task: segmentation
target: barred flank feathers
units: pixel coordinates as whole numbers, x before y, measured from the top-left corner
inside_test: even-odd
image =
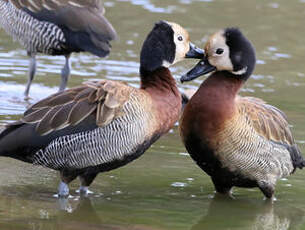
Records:
[[[18,41],[25,47],[28,52],[35,53],[39,52],[47,54],[54,54],[58,50],[63,49],[63,45],[66,41],[64,34],[60,28],[56,25],[52,23],[43,21],[39,21],[32,17],[28,14],[20,9],[17,9],[14,5],[9,2],[4,1],[0,1],[0,24],[8,34],[10,34],[13,38],[13,39]]]
[[[105,11],[101,0],[36,0],[32,1],[18,0],[0,0],[0,24],[14,39],[19,41],[27,50],[30,53],[43,53],[51,55],[66,55],[75,52],[89,52],[100,57],[104,57],[108,55],[111,49],[110,41],[117,38],[116,32],[109,21],[103,15]]]
[[[144,142],[147,138],[147,129],[138,127],[147,127],[147,120],[152,120],[151,115],[144,110],[137,96],[131,95],[130,99],[123,107],[123,115],[116,118],[109,124],[103,127],[100,127],[88,132],[83,132],[71,135],[59,137],[50,143],[46,148],[39,151],[34,155],[34,164],[40,165],[59,170],[63,168],[78,169],[110,162],[117,160],[121,160],[134,153],[138,146]]]

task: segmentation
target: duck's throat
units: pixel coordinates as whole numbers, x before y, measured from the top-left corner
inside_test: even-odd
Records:
[[[172,93],[177,96],[180,95],[180,94],[176,85],[175,79],[173,77],[169,69],[164,67],[159,67],[159,68],[153,71],[147,71],[143,69],[140,69],[141,79],[141,89],[148,90],[146,91],[154,90],[155,92]]]

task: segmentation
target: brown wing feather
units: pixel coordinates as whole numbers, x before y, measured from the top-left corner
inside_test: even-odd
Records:
[[[96,124],[101,127],[107,125],[115,118],[121,114],[123,106],[128,99],[132,88],[119,82],[115,82],[106,80],[102,81],[98,81],[86,82],[80,87],[70,89],[63,92],[52,95],[30,107],[24,114],[24,117],[20,120],[24,123],[37,123],[36,131],[42,135],[47,134],[54,130],[62,129],[68,126],[72,126],[76,125],[92,114],[95,114],[96,118]]]
[[[68,126],[69,125],[68,120],[69,122],[69,116],[70,112],[72,109],[75,103],[73,101],[61,107],[61,109],[56,112],[50,121],[50,124],[51,128],[55,130],[55,129],[58,130]]]
[[[249,118],[255,130],[262,136],[268,139],[273,141],[278,142],[289,145],[294,145],[294,140],[291,133],[288,122],[284,113],[275,107],[265,103],[263,100],[257,98],[249,97],[240,97],[237,99],[237,103],[239,111]]]

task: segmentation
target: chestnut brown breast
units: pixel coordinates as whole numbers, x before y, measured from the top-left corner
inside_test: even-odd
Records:
[[[149,77],[142,78],[141,89],[145,91],[152,99],[152,103],[151,112],[155,114],[158,120],[157,129],[164,133],[164,132],[168,132],[170,128],[172,128],[175,123],[179,118],[182,106],[182,101],[181,94],[178,90],[175,81],[170,72],[169,69],[162,67],[156,71]]]
[[[243,83],[235,79],[225,80],[221,85],[219,82],[222,76],[216,73],[204,81],[198,90],[186,106],[183,114],[181,119],[181,123],[180,127],[182,135],[182,138],[190,132],[195,132],[203,136],[201,137],[205,139],[210,141],[214,140],[218,132],[222,130],[225,123],[225,121],[232,119],[236,114],[237,111],[235,103],[235,97],[236,93]]]

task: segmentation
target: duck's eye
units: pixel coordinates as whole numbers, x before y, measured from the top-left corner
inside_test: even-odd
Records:
[[[222,48],[218,48],[216,51],[216,53],[217,55],[221,55],[224,51]]]
[[[178,40],[181,41],[183,41],[183,37],[180,35],[179,37],[178,35]]]

